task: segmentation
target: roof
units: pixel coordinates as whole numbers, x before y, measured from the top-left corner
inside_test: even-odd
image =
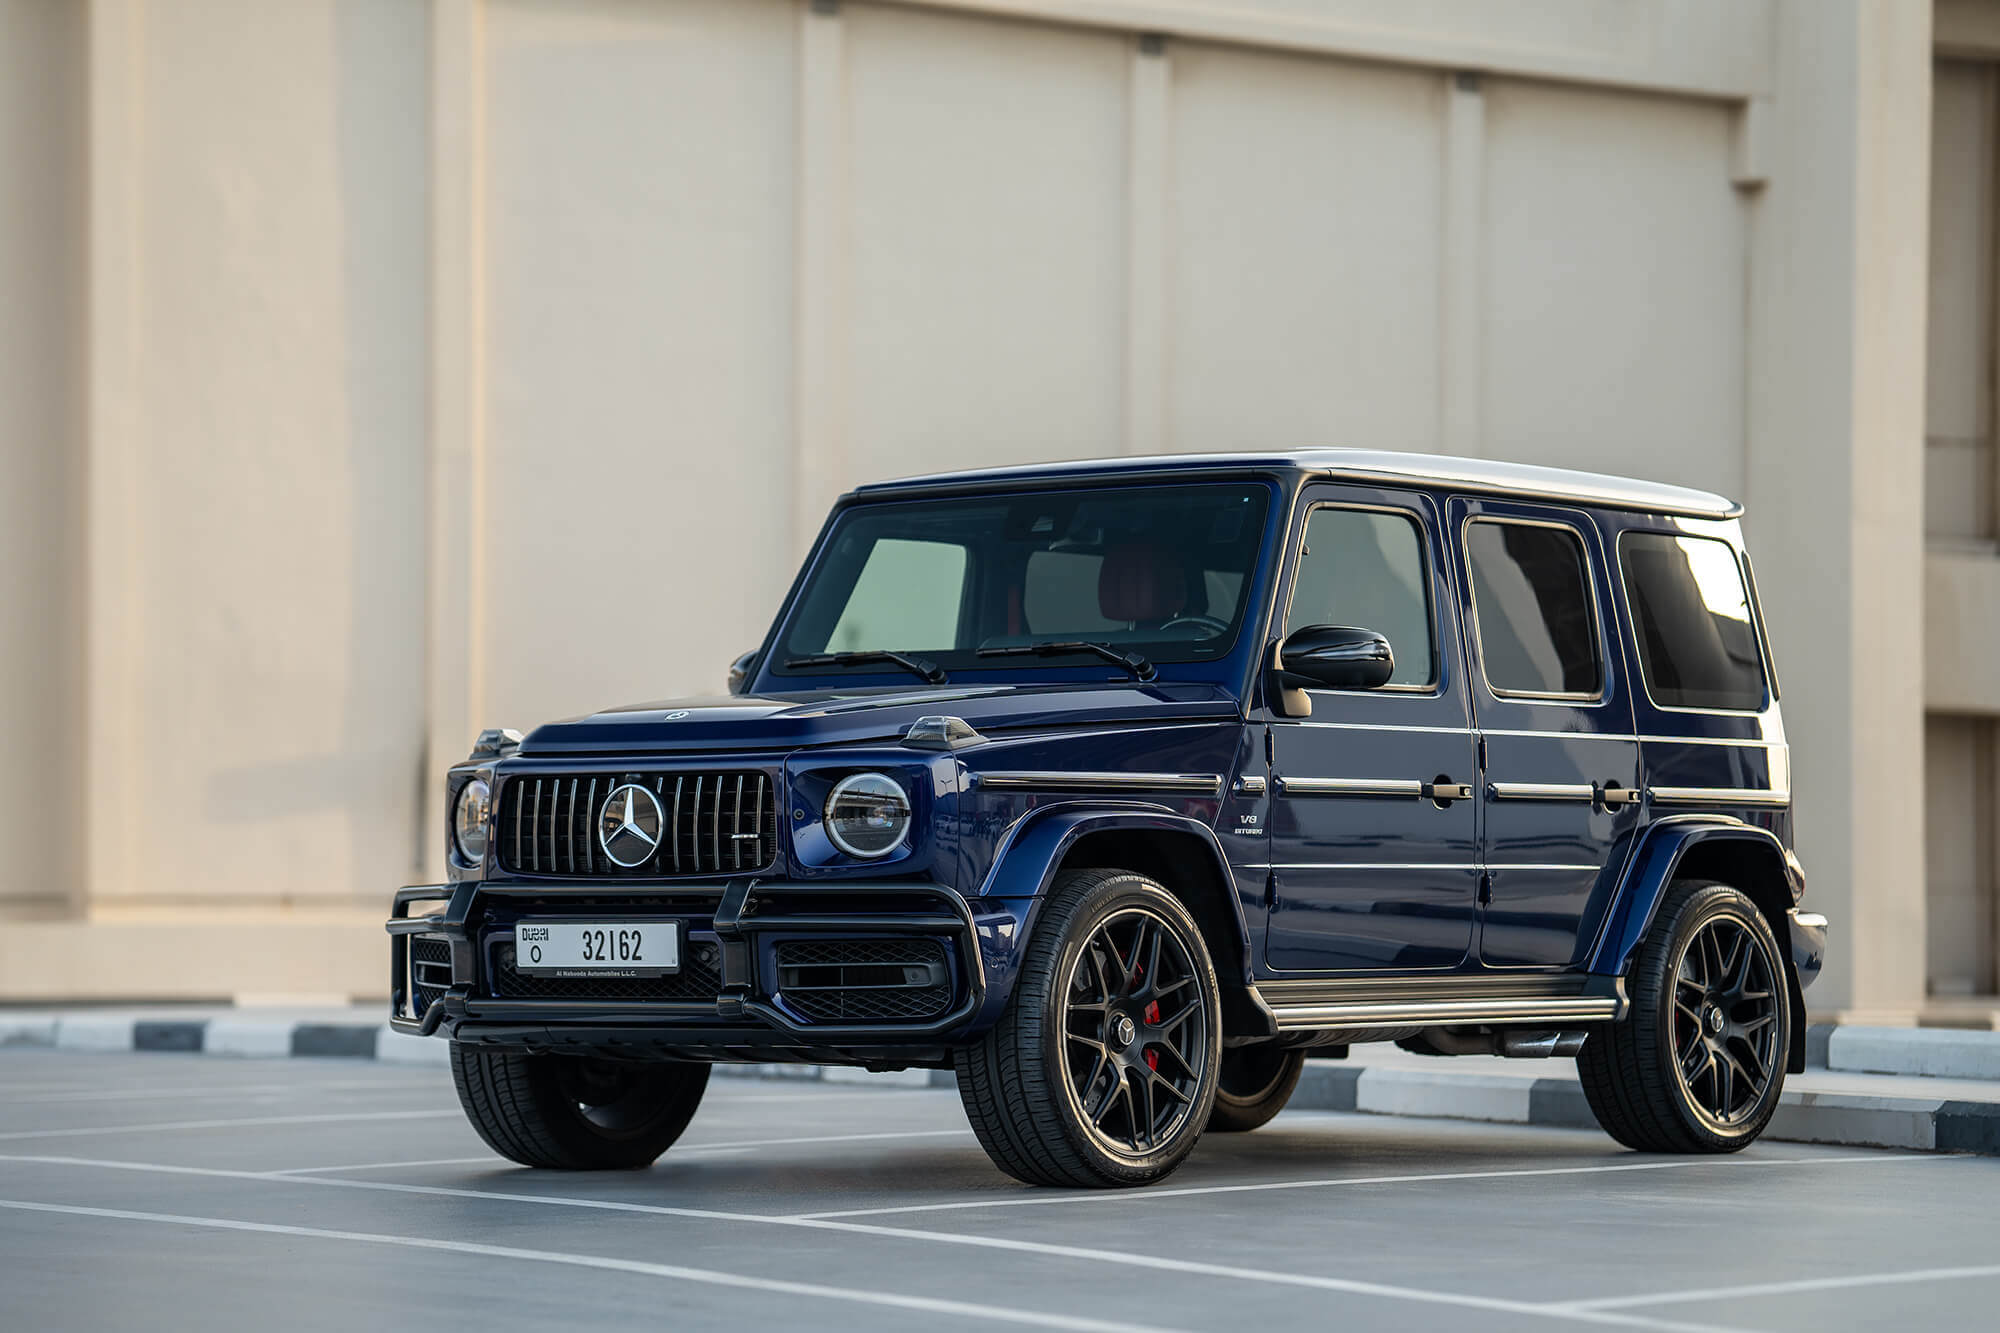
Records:
[[[1710,518],[1736,517],[1743,511],[1736,502],[1709,492],[1636,479],[1493,460],[1354,449],[1313,449],[1256,453],[1163,455],[1066,461],[932,474],[858,486],[860,495],[900,489],[977,488],[1038,480],[1216,471],[1299,471],[1314,477],[1374,483],[1389,482],[1602,506]]]

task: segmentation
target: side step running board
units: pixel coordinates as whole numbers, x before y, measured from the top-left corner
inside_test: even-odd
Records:
[[[1368,996],[1364,985],[1353,998],[1334,998],[1332,986],[1318,986],[1311,1002],[1286,1003],[1285,983],[1267,984],[1259,990],[1280,1031],[1349,1028],[1515,1024],[1551,1025],[1616,1021],[1624,1018],[1629,1005],[1620,983],[1613,994],[1480,994],[1477,985],[1454,988],[1457,994],[1429,996]]]

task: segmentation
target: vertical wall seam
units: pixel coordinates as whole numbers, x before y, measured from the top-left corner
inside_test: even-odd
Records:
[[[1128,455],[1163,452],[1170,448],[1168,420],[1168,217],[1171,204],[1171,47],[1163,37],[1141,36],[1134,45],[1128,78],[1126,190],[1126,270],[1123,450]]]
[[[1444,453],[1477,456],[1484,452],[1482,409],[1484,278],[1482,258],[1485,193],[1485,85],[1480,75],[1461,72],[1445,75],[1446,108],[1444,134],[1442,252],[1440,258],[1440,437]]]
[[[794,559],[803,559],[820,526],[828,503],[848,484],[846,451],[850,369],[847,363],[847,193],[850,170],[846,84],[846,21],[836,4],[815,0],[800,5],[797,80],[797,190],[794,250],[793,451],[790,549]]]

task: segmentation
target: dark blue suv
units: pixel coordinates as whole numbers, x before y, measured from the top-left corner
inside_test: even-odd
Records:
[[[994,1162],[1023,1181],[1062,1186],[1143,1185],[1174,1170],[1205,1130],[1248,1131],[1283,1108],[1307,1059],[1382,1040],[1430,1055],[1575,1056],[1589,1103],[1610,1135],[1641,1151],[1728,1152],[1756,1138],[1804,1056],[1803,991],[1821,968],[1827,922],[1802,910],[1778,692],[1734,503],[1706,493],[1562,471],[1410,454],[1316,451],[1086,462],[956,474],[864,487],[839,501],[762,646],[735,663],[728,697],[654,702],[515,733],[490,731],[448,776],[450,882],[399,891],[389,925],[396,1029],[447,1037],[464,1110],[493,1148],[522,1164],[567,1169],[645,1166],[684,1131],[719,1060],[953,1069],[971,1122]]]

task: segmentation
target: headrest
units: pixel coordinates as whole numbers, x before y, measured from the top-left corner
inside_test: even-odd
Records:
[[[1100,569],[1098,591],[1100,614],[1107,620],[1130,623],[1158,623],[1180,612],[1186,604],[1186,579],[1181,563],[1167,548],[1147,543],[1129,543],[1111,547],[1105,552]]]

